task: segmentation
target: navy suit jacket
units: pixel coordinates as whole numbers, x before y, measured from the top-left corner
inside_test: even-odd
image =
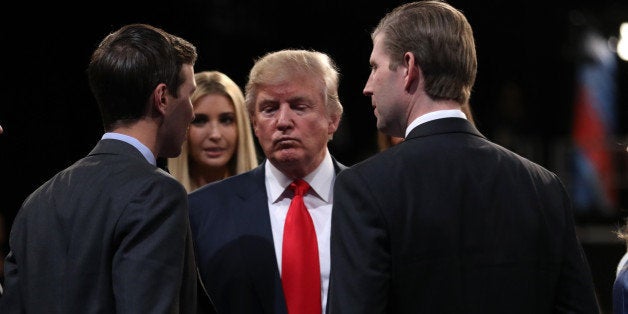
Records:
[[[468,120],[457,118],[445,118],[424,123],[413,129],[404,141],[340,173],[335,181],[331,237],[331,273],[328,309],[331,314],[364,313],[523,313],[595,313],[599,312],[589,266],[575,233],[573,214],[567,193],[556,175],[536,164],[487,140]]]
[[[209,184],[189,194],[190,218],[200,276],[216,308],[218,313],[243,314],[260,313],[287,313],[286,304],[274,248],[265,183],[265,169],[263,163],[251,171]],[[333,160],[336,173],[347,167]]]
[[[150,164],[138,150],[128,143],[111,139],[100,140],[90,154],[54,176],[29,196],[15,218],[10,235],[10,252],[5,261],[5,292],[0,301],[0,313],[197,313],[197,277],[187,205],[187,195],[182,185],[166,172]]]
[[[624,264],[622,268],[618,273],[613,285],[613,293],[612,297],[613,305],[613,314],[628,314],[628,268]]]

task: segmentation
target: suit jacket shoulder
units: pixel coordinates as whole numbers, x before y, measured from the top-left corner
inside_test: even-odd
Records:
[[[131,145],[117,140],[101,140],[88,155],[52,177],[26,199],[13,224],[11,242],[12,258],[7,265],[7,280],[16,286],[7,286],[7,292],[20,291],[27,312],[72,313],[88,312],[96,308],[106,312],[122,311],[133,308],[141,312],[167,312],[177,307],[181,310],[188,306],[196,307],[196,277],[187,210],[187,194],[181,185],[167,173],[152,165]],[[43,243],[47,243],[45,250],[31,250]],[[155,297],[163,298],[164,294],[173,298],[156,302]],[[58,288],[59,281],[66,283],[63,290]],[[138,282],[126,280],[122,278],[136,278]],[[80,268],[80,272],[67,270]]]

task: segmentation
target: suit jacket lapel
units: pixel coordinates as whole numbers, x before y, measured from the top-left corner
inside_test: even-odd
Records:
[[[239,215],[238,219],[242,222],[241,227],[246,238],[239,241],[243,258],[253,285],[260,297],[265,313],[286,313],[286,307],[276,257],[270,221],[265,180],[264,162],[252,171],[252,179],[244,186],[237,191],[238,195],[242,200],[242,206],[238,211]]]

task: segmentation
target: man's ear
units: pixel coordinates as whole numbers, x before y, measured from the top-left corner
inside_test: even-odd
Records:
[[[328,128],[328,132],[330,135],[335,133],[339,127],[340,119],[341,118],[339,114],[331,114],[328,119],[329,123]]]
[[[406,52],[404,55],[404,62],[403,66],[405,67],[405,89],[411,89],[413,84],[418,84],[422,78],[422,74],[421,70],[413,53],[411,52]]]
[[[165,114],[167,105],[167,86],[163,83],[159,83],[153,92],[153,105],[154,109],[162,114]]]

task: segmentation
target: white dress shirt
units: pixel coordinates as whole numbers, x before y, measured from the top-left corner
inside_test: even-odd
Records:
[[[314,171],[302,178],[312,187],[304,196],[304,201],[312,219],[316,232],[318,247],[321,276],[321,289],[322,313],[325,313],[327,294],[329,284],[330,266],[330,248],[331,218],[333,195],[333,184],[336,176],[331,156],[327,150],[325,157],[321,163]],[[292,191],[287,191],[289,184],[293,181],[282,173],[268,161],[265,161],[265,181],[269,211],[275,251],[280,274],[282,262],[282,246],[284,223],[291,200]]]

